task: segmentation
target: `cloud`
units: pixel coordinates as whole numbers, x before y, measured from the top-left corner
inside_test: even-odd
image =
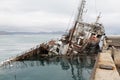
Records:
[[[116,0],[93,0],[95,1],[88,0],[86,4],[86,8],[88,9],[86,14],[85,15],[85,21],[91,22],[95,22],[96,18],[96,15],[97,17],[100,11],[101,13],[101,17],[99,21],[101,24],[102,22],[105,28],[106,33],[109,34],[120,34],[119,29],[120,31],[120,25],[119,27],[120,23],[120,19],[119,21],[120,17],[120,9],[119,11],[120,5],[119,6],[120,2],[120,1]]]
[[[73,23],[73,18],[75,18],[71,15],[74,15],[75,16],[78,5],[79,0],[0,0],[0,30],[11,31],[42,31],[57,30],[61,30],[63,31],[67,29],[68,25],[68,24]],[[120,5],[120,1],[116,0],[86,0],[86,9],[87,13],[85,13],[84,17],[84,21],[86,21],[90,23],[95,21],[98,14],[100,12],[102,13],[101,16],[100,22],[105,26],[107,33],[108,31],[109,33],[108,28],[110,28],[115,30],[115,28],[120,29],[119,27],[120,23],[119,18],[120,20],[120,10],[119,12]],[[72,19],[71,21],[69,20]]]
[[[56,29],[53,29],[53,24],[54,26],[54,28],[62,30],[66,30],[65,29],[68,24],[68,22],[74,7],[73,3],[75,3],[75,1],[71,1],[68,4],[69,0],[63,1],[65,0],[50,0],[52,1],[46,0],[1,0],[0,3],[0,29],[2,30],[6,30],[15,31],[13,30],[21,31],[25,30],[36,31],[46,30],[50,30],[51,27],[54,31]]]
[[[1,15],[0,14],[1,19],[0,20],[1,24],[11,25],[14,26],[19,26],[17,27],[22,26],[40,26],[46,24],[50,24],[59,23],[57,22],[62,23],[64,23],[62,24],[66,23],[67,20],[69,16],[59,15],[43,12],[30,12],[32,13],[20,14],[12,14],[8,13],[10,14],[6,13],[2,13],[4,14],[0,13]]]

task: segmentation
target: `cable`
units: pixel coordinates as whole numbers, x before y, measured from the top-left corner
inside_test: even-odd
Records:
[[[72,14],[68,22],[67,28],[66,28],[65,32],[66,34],[69,29],[71,25],[71,23],[73,19],[72,19],[74,14],[76,14],[77,10],[76,12],[76,7],[75,7],[72,12]],[[76,3],[78,3],[77,0]],[[73,24],[73,23],[72,22],[72,24]]]
[[[66,27],[65,34],[69,29],[71,21],[72,23],[73,14],[74,16],[74,11],[73,11],[71,16],[68,22],[67,29]]]

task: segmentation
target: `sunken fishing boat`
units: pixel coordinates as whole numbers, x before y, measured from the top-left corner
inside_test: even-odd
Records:
[[[83,76],[82,75],[84,69],[93,69],[93,72],[89,73],[90,74],[91,74],[90,80],[120,80],[120,35],[118,36],[105,36],[105,32],[104,27],[102,23],[99,23],[100,15],[97,16],[95,21],[90,23],[84,21],[83,16],[85,11],[84,10],[86,1],[85,0],[81,0],[76,17],[74,21],[74,23],[70,30],[65,34],[58,40],[51,40],[46,43],[41,43],[43,44],[38,45],[34,48],[32,48],[29,50],[19,55],[14,58],[9,59],[1,63],[0,66],[5,66],[6,68],[6,65],[10,64],[10,68],[12,63],[16,62],[20,62],[19,63],[23,62],[24,65],[27,66],[24,61],[35,61],[37,60],[41,62],[43,66],[44,64],[45,61],[48,65],[49,64],[53,62],[56,63],[60,62],[62,69],[67,70],[70,68],[71,68],[72,78],[74,78],[74,80],[76,80],[78,79],[81,80],[85,80]],[[78,72],[74,73],[74,69],[73,65],[76,65],[76,71]],[[102,48],[99,47],[101,41],[101,39],[103,43]],[[96,56],[93,56],[91,57],[92,54],[98,54],[96,58]],[[29,63],[33,66],[35,64],[31,63]],[[81,58],[81,55],[85,55],[84,57],[82,56]],[[77,79],[75,75],[76,73],[77,75]],[[83,65],[87,65],[86,67]],[[94,65],[94,69],[93,67]],[[81,71],[81,75],[80,73]]]
[[[74,55],[78,56],[79,55],[90,54],[91,56],[91,53],[97,54],[100,50],[99,44],[102,38],[105,34],[105,32],[104,27],[102,23],[99,23],[100,15],[98,16],[97,17],[95,21],[90,23],[84,21],[83,16],[85,11],[84,10],[86,2],[85,0],[81,0],[80,5],[79,5],[76,17],[74,21],[74,23],[70,30],[65,34],[58,40],[51,40],[46,43],[41,43],[43,44],[38,45],[34,48],[32,48],[29,50],[25,52],[20,55],[19,55],[14,58],[8,60],[8,62],[11,61],[29,60],[31,59],[33,60],[37,58],[41,58],[41,56],[44,57],[58,56],[63,55],[67,56]]]
[[[77,14],[74,20],[74,23],[70,30],[65,34],[58,40],[51,40],[46,43],[43,43],[28,51],[24,53],[23,54],[16,57],[15,60],[22,60],[26,59],[27,60],[31,59],[35,59],[39,57],[40,56],[53,56],[68,55],[66,56],[73,55],[79,55],[90,54],[92,53],[97,54],[100,50],[99,44],[102,38],[105,34],[105,32],[104,27],[102,23],[99,23],[100,15],[98,16],[97,17],[95,21],[90,23],[84,21],[83,16],[84,12],[85,12],[84,10],[86,2],[85,0],[81,0],[80,4],[78,8]]]

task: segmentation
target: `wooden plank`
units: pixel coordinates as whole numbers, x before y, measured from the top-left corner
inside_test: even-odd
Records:
[[[120,80],[120,77],[115,65],[111,56],[111,54],[109,50],[107,53],[107,49],[104,53],[100,53],[97,61],[96,62],[95,68],[93,72],[94,72],[94,74],[91,78],[91,80]],[[100,68],[101,64],[103,68]],[[110,68],[112,69],[107,69]]]

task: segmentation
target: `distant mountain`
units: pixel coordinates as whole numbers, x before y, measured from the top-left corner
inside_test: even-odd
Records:
[[[19,34],[23,34],[24,36],[24,34],[28,35],[35,34],[63,34],[65,33],[61,31],[51,32],[10,32],[4,31],[0,31],[0,35],[10,35]]]
[[[10,33],[5,31],[0,31],[0,35],[6,35]]]

